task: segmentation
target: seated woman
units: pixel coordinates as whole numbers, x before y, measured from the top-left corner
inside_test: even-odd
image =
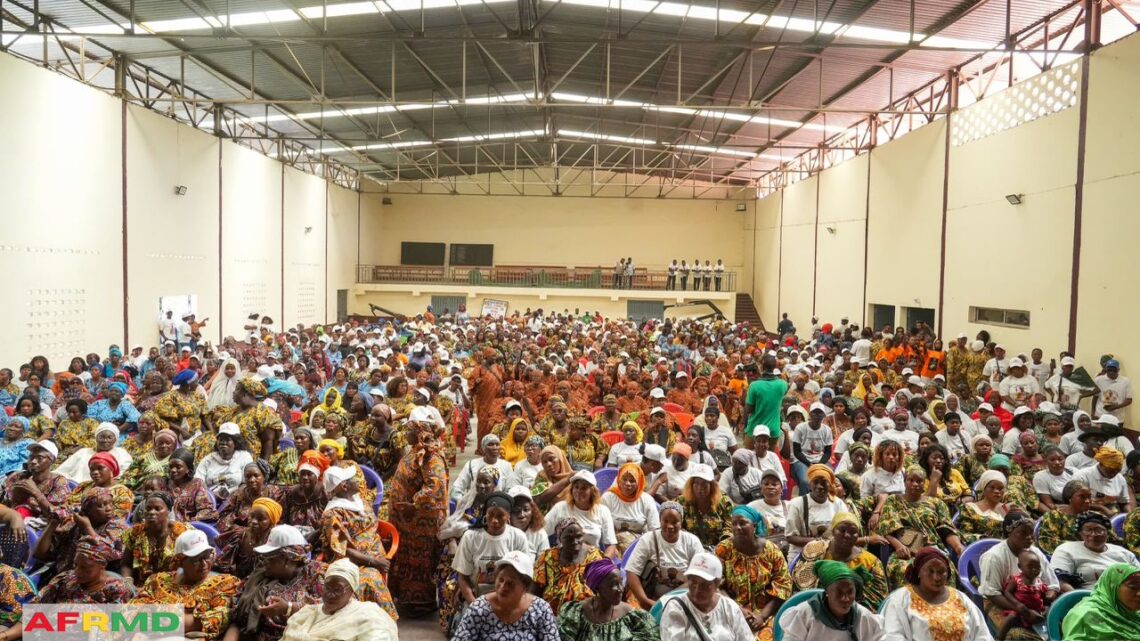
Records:
[[[862,535],[862,521],[852,513],[846,512],[835,515],[831,526],[832,536],[830,540],[817,540],[805,545],[791,570],[792,581],[796,590],[801,591],[818,587],[813,567],[820,561],[828,560],[842,562],[853,571],[861,569],[864,578],[858,601],[872,612],[877,612],[888,591],[886,575],[882,562],[878,557],[856,544]],[[877,539],[882,537],[872,535]]]
[[[0,412],[0,422],[4,428],[4,438],[0,440],[0,477],[7,477],[21,470],[28,461],[30,457],[29,447],[36,441],[28,436],[31,424],[28,418],[23,416],[14,416],[10,418],[4,413]]]
[[[604,467],[609,453],[609,446],[598,435],[591,432],[589,420],[585,417],[571,417],[568,438],[565,448],[566,455],[572,469],[593,471]]]
[[[57,449],[52,441],[42,441],[31,444],[28,449],[29,457],[24,467],[24,474],[11,474],[4,480],[0,497],[0,504],[8,506],[20,513],[25,518],[36,517],[46,519],[50,513],[64,507],[71,492],[67,479],[55,473],[51,469],[56,459]]]
[[[542,469],[536,477],[531,489],[531,493],[537,505],[548,511],[558,501],[569,485],[574,472],[569,463],[564,452],[556,446],[548,445],[540,452],[539,459]]]
[[[511,552],[496,563],[495,591],[476,600],[465,617],[452,641],[559,641],[560,637],[555,617],[550,605],[546,601],[531,594],[533,577],[536,570],[536,563],[530,555],[519,552]]]
[[[684,573],[695,555],[704,550],[699,539],[693,534],[682,529],[684,508],[678,502],[665,502],[660,507],[660,531],[650,531],[643,535],[625,567],[626,575],[631,594],[642,608],[649,610],[661,596],[685,584]],[[651,575],[645,571],[652,565],[655,571]]]
[[[921,451],[918,458],[919,465],[926,471],[928,479],[927,495],[945,501],[957,510],[960,504],[972,500],[972,495],[969,487],[958,470],[952,468],[947,450],[941,445],[933,444]]]
[[[466,610],[477,598],[493,589],[494,563],[511,551],[529,552],[531,546],[522,532],[509,526],[513,500],[505,492],[493,492],[487,499],[477,520],[461,538],[450,567],[453,572],[445,582],[441,597],[440,621],[448,638],[453,635]]]
[[[94,434],[99,424],[96,420],[86,417],[88,402],[81,398],[75,398],[66,402],[65,408],[66,414],[61,421],[52,440],[59,446],[61,459],[65,459],[78,450],[95,447]]]
[[[618,639],[633,641],[659,641],[659,632],[656,624],[648,611],[634,608],[623,602],[624,588],[621,568],[608,558],[590,563],[584,571],[585,580],[593,595],[584,600],[568,603],[562,608],[558,617],[558,627],[561,638],[579,641],[611,641]]]
[[[267,484],[266,479],[269,473],[269,466],[263,459],[259,459],[246,465],[243,471],[244,482],[232,492],[218,511],[217,529],[221,532],[227,531],[237,527],[244,527],[249,525],[250,511],[255,500],[262,497],[276,500],[283,493],[283,489],[279,486]]]
[[[832,521],[837,513],[850,511],[842,499],[836,496],[837,483],[834,474],[827,465],[817,464],[808,468],[807,473],[809,493],[788,501],[786,536],[789,546],[788,557],[793,558],[800,553],[802,547],[813,540],[828,538]]]
[[[85,536],[78,541],[73,569],[56,575],[49,583],[40,589],[33,602],[41,604],[124,604],[134,596],[134,590],[129,583],[106,569],[108,564],[118,558],[118,554],[106,540]],[[19,639],[22,634],[22,626],[14,626],[0,636],[5,641]]]
[[[279,641],[284,631],[289,616],[308,605],[320,602],[323,586],[321,576],[325,565],[317,560],[310,560],[309,550],[305,537],[293,526],[282,524],[273,528],[264,544],[253,549],[259,561],[246,581],[231,613],[229,627],[224,638],[228,641]]]
[[[215,497],[220,501],[226,499],[232,491],[236,490],[243,480],[243,469],[254,460],[237,424],[230,421],[219,426],[212,452],[202,458],[196,466],[194,476],[202,481]],[[199,452],[196,446],[192,451]]]
[[[354,595],[360,588],[360,571],[349,559],[345,558],[330,564],[325,572],[321,603],[305,605],[290,615],[291,607],[278,597],[269,597],[266,608],[277,615],[283,614],[288,621],[282,637],[282,641],[395,641],[398,637],[396,625],[392,617],[374,603],[357,600]]]
[[[755,510],[746,506],[738,506],[732,512],[732,537],[720,543],[716,548],[715,554],[724,566],[724,581],[720,588],[735,600],[742,610],[749,627],[758,639],[769,638],[775,613],[792,592],[792,583],[787,563],[777,546],[763,538],[767,533],[763,517]]]
[[[358,594],[361,599],[375,603],[387,612],[394,620],[398,618],[388,589],[383,579],[383,574],[387,573],[390,563],[386,557],[383,543],[377,530],[377,520],[371,506],[365,506],[359,497],[354,470],[338,467],[331,467],[324,473],[323,486],[329,499],[319,528],[321,551],[326,562],[347,558],[359,566],[360,586]]]
[[[301,456],[297,469],[298,483],[286,489],[281,501],[284,511],[282,521],[305,531],[307,529],[314,531],[319,528],[321,516],[327,504],[327,498],[324,494],[320,480],[329,463],[324,456],[315,451],[306,451]]]
[[[124,520],[115,515],[111,491],[104,488],[98,488],[87,493],[77,513],[65,517],[62,510],[49,512],[47,524],[33,551],[35,559],[41,562],[54,561],[55,565],[52,569],[52,575],[67,572],[74,568],[79,541],[85,538],[101,539],[107,542],[115,552],[114,558],[109,559],[116,567],[122,552],[122,537],[129,527]]]
[[[626,421],[621,427],[623,441],[611,446],[607,461],[608,467],[617,467],[626,463],[640,463],[642,459],[641,446],[643,435],[641,428],[635,421]]]
[[[971,452],[959,458],[955,466],[959,470],[967,484],[974,488],[981,476],[988,468],[989,459],[993,454],[993,440],[987,433],[978,433],[971,440]]]
[[[1128,549],[1108,542],[1108,537],[1113,528],[1111,522],[1105,515],[1098,512],[1089,511],[1077,515],[1077,528],[1081,541],[1071,541],[1060,544],[1055,550],[1050,561],[1061,582],[1062,589],[1090,588],[1111,564],[1124,564],[1140,567],[1140,560]]]
[[[702,641],[707,638],[723,641],[752,641],[755,637],[740,607],[733,599],[719,592],[719,587],[723,580],[723,568],[719,559],[713,554],[703,552],[696,555],[686,570],[685,575],[689,586],[687,592],[666,602],[661,615],[661,641]],[[696,625],[703,625],[704,630],[697,629]]]
[[[77,483],[82,483],[92,480],[88,471],[88,463],[95,454],[103,452],[113,456],[117,462],[118,470],[127,470],[132,461],[132,456],[124,449],[117,446],[119,435],[119,428],[112,423],[104,422],[99,425],[94,435],[95,443],[94,448],[81,448],[65,460],[56,468],[56,472]]]
[[[218,571],[245,580],[254,570],[258,561],[255,550],[266,543],[271,530],[280,522],[283,507],[272,499],[261,497],[254,500],[249,512],[248,526],[235,526],[220,533],[216,542],[219,552],[215,565]]]
[[[138,460],[154,450],[154,438],[160,429],[161,421],[153,411],[142,411],[137,422],[137,427],[135,432],[126,436],[122,443],[122,447],[130,454],[133,460]],[[84,443],[79,447],[93,447],[93,443],[89,444]]]
[[[713,468],[703,464],[691,463],[692,472],[685,485],[682,495],[678,501],[684,509],[683,527],[697,536],[704,547],[709,548],[717,545],[723,540],[731,536],[733,503],[728,497],[723,494],[715,481]]]
[[[602,494],[601,503],[609,509],[615,525],[618,547],[622,553],[638,538],[646,532],[658,529],[660,525],[657,503],[645,491],[645,476],[638,463],[626,463],[619,468],[615,482],[606,493]]]
[[[493,467],[497,469],[499,478],[504,482],[504,489],[508,489],[513,484],[513,469],[510,463],[500,458],[501,444],[499,437],[492,434],[486,434],[481,441],[482,456],[468,461],[453,478],[450,494],[450,499],[458,501],[474,486],[477,473],[486,467]]]
[[[550,547],[549,542],[550,535],[546,534],[544,516],[535,503],[528,488],[517,484],[506,493],[512,498],[511,519],[511,526],[523,532],[527,539],[529,546],[528,553],[536,556]]]
[[[1084,481],[1070,481],[1065,485],[1060,502],[1042,516],[1036,535],[1037,546],[1045,553],[1051,555],[1060,544],[1069,541],[1080,541],[1077,518],[1080,514],[1090,511],[1096,511],[1107,517],[1107,509],[1092,502],[1092,492]],[[1108,532],[1108,543],[1121,543],[1111,527]],[[1132,520],[1131,515],[1125,522],[1125,541],[1129,541],[1129,528],[1128,523]]]
[[[913,560],[915,552],[929,545],[937,546],[945,552],[949,550],[960,555],[964,547],[954,526],[945,503],[927,496],[925,490],[927,482],[925,472],[920,466],[911,466],[906,473],[906,488],[903,494],[889,497],[883,507],[877,526],[877,533],[886,537],[893,551],[886,568],[888,583],[893,589],[905,585],[905,575]],[[957,580],[951,567],[951,580]]]
[[[1034,521],[1024,512],[1010,510],[1003,522],[1003,532],[1005,540],[993,546],[982,555],[980,561],[979,593],[985,598],[984,613],[998,630],[1011,612],[1019,615],[1016,625],[1009,630],[1006,639],[1032,641],[1041,639],[1030,627],[1044,623],[1044,616],[1019,602],[1007,597],[1003,589],[1011,578],[1020,574],[1019,555],[1028,550],[1037,556],[1041,570],[1040,576],[1049,590],[1055,593],[1063,590],[1047,558],[1033,543],[1032,536]]]
[[[755,461],[754,455],[750,450],[738,449],[731,456],[731,466],[721,472],[718,484],[722,492],[736,505],[747,504],[760,498],[760,492],[761,470],[748,464],[750,456]]]
[[[584,580],[584,569],[588,564],[603,558],[602,553],[595,547],[586,543],[584,529],[575,517],[564,517],[556,526],[554,531],[558,546],[549,549],[539,555],[535,561],[533,583],[530,587],[531,593],[545,600],[553,610],[561,611],[562,606],[567,603],[581,600],[592,594]]]
[[[193,529],[183,532],[176,540],[173,552],[178,571],[164,571],[151,575],[139,590],[137,596],[129,602],[138,605],[180,605],[185,608],[183,623],[185,633],[200,633],[202,638],[212,641],[219,641],[229,626],[230,612],[241,588],[241,581],[235,577],[211,572],[215,551],[208,541],[205,533]]]
[[[1006,478],[1000,471],[988,470],[981,477],[975,485],[976,501],[964,505],[959,513],[958,528],[961,537],[967,544],[985,538],[1001,538],[1002,523],[1010,508],[1004,501],[1005,496]],[[994,455],[995,458],[1004,455]]]
[[[1067,483],[1072,480],[1072,471],[1065,467],[1065,454],[1056,446],[1048,445],[1041,451],[1045,462],[1045,468],[1033,475],[1032,484],[1043,510],[1046,515],[1059,504],[1063,502],[1062,494]]]
[[[859,567],[854,570],[844,564],[836,561],[822,560],[813,565],[812,570],[822,592],[789,609],[783,614],[780,623],[785,641],[872,641],[883,639],[883,627],[874,610],[866,608],[861,597],[866,578]]]
[[[1120,451],[1108,446],[1102,446],[1094,456],[1095,463],[1089,467],[1075,471],[1073,475],[1074,480],[1082,480],[1091,488],[1094,502],[1105,507],[1111,514],[1131,512],[1136,507],[1135,500],[1130,491],[1126,480],[1122,472],[1125,462],[1125,457]]]
[[[215,502],[202,480],[193,476],[193,453],[184,447],[171,452],[167,459],[167,479],[166,488],[174,499],[173,509],[174,519],[188,523],[194,521],[215,522],[218,518]],[[156,438],[156,455],[167,446],[165,440]]]
[[[120,518],[126,518],[134,504],[134,493],[123,485],[115,482],[119,475],[120,471],[117,459],[108,452],[98,452],[92,456],[88,462],[88,470],[91,480],[80,483],[68,498],[66,505],[71,509],[75,510],[79,508],[86,494],[97,488],[107,489],[111,492],[116,516]]]
[[[1019,466],[1004,454],[993,454],[989,462],[989,469],[1001,472],[1006,477],[1006,485],[1004,495],[1005,502],[1010,508],[1014,508],[1036,515],[1039,511],[1039,502],[1031,482],[1031,478],[1025,475]]]
[[[602,549],[611,558],[619,557],[616,534],[613,519],[609,509],[602,503],[593,472],[582,470],[573,475],[568,496],[553,507],[545,516],[547,534],[554,534],[556,526],[566,518],[574,518],[583,531],[587,545]]]
[[[123,535],[121,573],[125,580],[139,586],[154,573],[173,571],[176,567],[174,545],[177,538],[190,528],[185,523],[175,521],[170,517],[174,499],[166,492],[153,492],[146,497],[143,502],[145,513],[143,522],[135,524]]]
[[[1140,641],[1140,568],[1130,565],[1111,565],[1101,576],[1089,597],[1083,599],[1068,612],[1062,623],[1062,638],[1068,641]]]
[[[787,544],[784,538],[787,522],[787,507],[782,498],[784,491],[784,486],[781,478],[774,470],[764,470],[761,476],[761,498],[748,504],[752,508],[760,512],[764,517],[769,529],[769,539],[778,538],[782,549],[786,550]]]
[[[137,492],[146,479],[156,476],[167,477],[170,457],[179,444],[179,438],[174,430],[164,429],[153,436],[153,446],[151,450],[134,459],[122,476],[122,481],[124,485]],[[191,473],[193,470],[193,458],[191,454]]]
[[[376,489],[367,487],[366,479],[361,468],[356,462],[344,459],[344,446],[333,440],[325,438],[318,443],[318,452],[324,456],[329,462],[329,467],[339,467],[351,470],[355,478],[361,500],[370,509],[376,499]]]
[[[968,595],[958,590],[952,578],[952,562],[939,548],[927,547],[919,550],[906,574],[907,585],[891,593],[885,601],[881,615],[886,639],[957,641],[992,641],[992,637],[982,613]]]
[[[507,433],[501,441],[502,458],[511,464],[512,468],[517,464],[526,460],[526,454],[525,447],[528,440],[532,437],[537,435],[531,428],[530,424],[524,419],[520,417],[512,420]]]

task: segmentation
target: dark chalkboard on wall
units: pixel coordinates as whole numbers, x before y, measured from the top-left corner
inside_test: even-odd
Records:
[[[453,243],[450,248],[450,264],[454,266],[475,266],[486,267],[493,266],[493,255],[494,245],[490,244],[465,244]]]
[[[438,266],[444,266],[446,243],[411,242],[401,242],[401,265]]]

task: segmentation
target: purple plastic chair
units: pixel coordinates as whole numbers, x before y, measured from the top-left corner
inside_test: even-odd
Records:
[[[599,492],[606,492],[613,484],[616,481],[618,470],[614,468],[603,468],[594,473]]]
[[[980,559],[982,555],[996,544],[1001,543],[999,539],[986,538],[975,542],[966,547],[958,560],[958,570],[959,578],[964,590],[975,602],[979,608],[983,607],[982,597],[970,580],[980,575]]]

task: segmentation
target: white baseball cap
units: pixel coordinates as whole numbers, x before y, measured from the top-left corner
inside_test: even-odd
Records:
[[[597,488],[597,481],[595,475],[591,472],[587,470],[578,470],[571,478],[571,484],[577,481],[584,481]]]
[[[296,527],[286,524],[282,524],[276,526],[271,529],[265,544],[254,548],[254,551],[259,554],[267,554],[291,546],[299,546],[304,547],[307,543],[305,537]]]
[[[1075,366],[1076,362],[1074,358],[1069,356],[1065,356],[1060,361],[1062,366],[1066,366],[1068,365]]]
[[[650,412],[651,415],[656,414],[666,414],[666,409],[665,411],[664,408],[660,407],[654,407]]]
[[[818,410],[826,414],[829,409],[822,403],[817,401],[811,404],[810,409],[811,412]]]
[[[978,406],[977,410],[985,410],[993,414],[994,409],[992,405],[987,402],[983,402]]]
[[[907,367],[902,370],[901,375],[908,376],[908,375],[912,375],[914,372],[912,368]]]
[[[662,446],[655,444],[646,444],[644,451],[644,458],[650,460],[656,461],[663,464],[666,462],[667,458],[666,450]]]
[[[710,482],[715,481],[715,476],[711,466],[704,464],[694,464],[692,467],[691,478],[695,478]]]
[[[504,411],[511,409],[513,407],[517,408],[521,410],[524,407],[516,400],[512,399],[505,404]]]
[[[226,422],[221,425],[218,430],[218,434],[225,434],[233,436],[241,436],[241,432],[239,427],[236,423],[230,422]]]
[[[907,385],[913,385],[921,387],[924,383],[922,379],[915,375],[910,375],[906,381]]]
[[[706,552],[701,552],[694,555],[694,556],[684,573],[685,576],[694,576],[709,581],[719,580],[722,578],[723,568],[721,561],[713,554]]]
[[[1120,420],[1116,416],[1107,413],[1100,416],[1096,419],[1096,423],[1103,425],[1120,426],[1121,424]]]
[[[494,563],[496,568],[506,566],[510,566],[527,578],[533,579],[535,556],[518,550],[513,550],[508,552]]]
[[[196,529],[189,529],[181,534],[176,540],[174,552],[176,556],[180,555],[185,557],[192,558],[214,549],[209,542],[205,533]]]
[[[1017,357],[1011,359],[1009,363],[1009,368],[1021,367],[1025,367],[1025,363],[1021,358]]]
[[[650,398],[657,398],[662,399],[666,398],[665,392],[660,388],[653,388],[649,393]]]
[[[688,378],[688,374],[684,371],[680,371],[676,373],[675,378],[679,379],[680,378]]]

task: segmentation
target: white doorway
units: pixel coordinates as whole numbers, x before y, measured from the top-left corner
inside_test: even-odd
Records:
[[[197,314],[198,296],[193,294],[181,294],[179,295],[168,295],[159,297],[159,309],[157,317],[157,328],[159,332],[158,342],[162,343],[162,334],[164,329],[168,338],[172,337],[185,314]],[[170,320],[166,318],[168,312],[172,313]]]

